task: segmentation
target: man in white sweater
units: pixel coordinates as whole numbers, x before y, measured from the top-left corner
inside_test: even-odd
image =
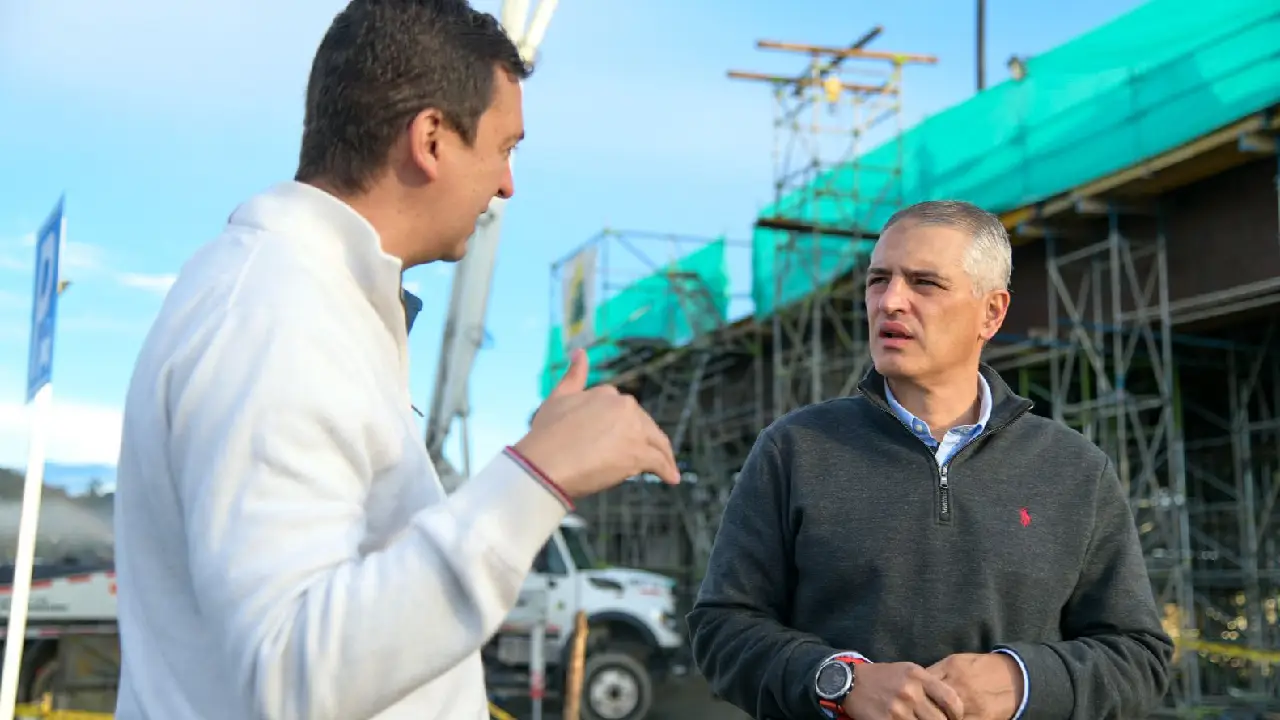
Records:
[[[409,266],[462,258],[467,238],[491,198],[513,194],[508,156],[523,133],[520,81],[528,72],[492,16],[475,12],[462,0],[354,0],[335,20],[317,51],[309,85],[298,177],[248,200],[233,213],[224,232],[186,263],[141,351],[128,394],[116,500],[116,538],[123,667],[117,717],[121,720],[478,720],[489,717],[479,650],[510,610],[536,553],[577,499],[645,471],[676,483],[678,475],[668,439],[633,401],[608,388],[585,390],[586,360],[580,353],[560,386],[536,414],[529,434],[492,460],[452,496],[444,495],[411,414],[401,272]]]

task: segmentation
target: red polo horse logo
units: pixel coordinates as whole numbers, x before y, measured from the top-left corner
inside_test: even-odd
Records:
[[[1031,523],[1032,519],[1028,509],[1024,507],[1019,510],[1020,522],[1023,527],[1028,527]]]

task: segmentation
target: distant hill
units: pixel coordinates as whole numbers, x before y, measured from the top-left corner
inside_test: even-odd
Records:
[[[72,494],[63,488],[46,484],[42,497],[39,529],[37,533],[37,558],[49,562],[68,557],[88,557],[109,558],[113,553],[112,509],[114,493],[97,490],[88,493]],[[8,469],[0,468],[0,562],[10,562],[15,554],[24,482],[24,475]],[[114,471],[109,478],[114,488]]]

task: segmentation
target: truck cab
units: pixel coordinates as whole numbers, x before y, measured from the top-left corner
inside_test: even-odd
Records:
[[[537,555],[522,588],[522,598],[488,648],[486,661],[492,671],[528,670],[530,628],[542,614],[546,627],[545,651],[548,689],[553,696],[561,689],[572,645],[575,617],[581,609],[588,622],[586,665],[583,675],[582,714],[590,720],[643,720],[648,714],[654,695],[653,685],[669,674],[682,675],[687,670],[681,659],[686,649],[680,619],[676,616],[674,579],[642,570],[606,566],[598,562],[588,536],[588,525],[581,517],[569,515]],[[539,602],[526,601],[537,594]]]

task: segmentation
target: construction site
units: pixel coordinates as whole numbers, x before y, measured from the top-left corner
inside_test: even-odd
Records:
[[[753,82],[774,99],[774,201],[758,214],[750,238],[689,238],[663,228],[650,233],[606,229],[552,268],[553,313],[543,380],[544,394],[564,370],[571,349],[587,348],[595,383],[608,382],[637,397],[672,439],[687,482],[673,488],[638,477],[579,506],[602,561],[676,577],[683,613],[696,593],[734,478],[761,429],[797,407],[853,393],[869,366],[862,273],[883,222],[903,206],[929,199],[966,199],[1001,217],[1013,241],[1012,305],[1002,330],[984,357],[1040,414],[1073,427],[1108,452],[1127,491],[1167,630],[1175,640],[1174,679],[1166,700],[1171,715],[1188,716],[1238,707],[1280,712],[1280,492],[1280,6],[1272,0],[1242,0],[1216,5],[1190,0],[1153,0],[1107,24],[1034,57],[1009,59],[1010,79],[904,128],[904,69],[918,77],[939,59],[912,48],[881,48],[876,27],[848,48],[762,40],[760,50],[796,56],[794,76],[731,70],[725,82]],[[749,309],[734,313],[733,273],[750,272]]]

